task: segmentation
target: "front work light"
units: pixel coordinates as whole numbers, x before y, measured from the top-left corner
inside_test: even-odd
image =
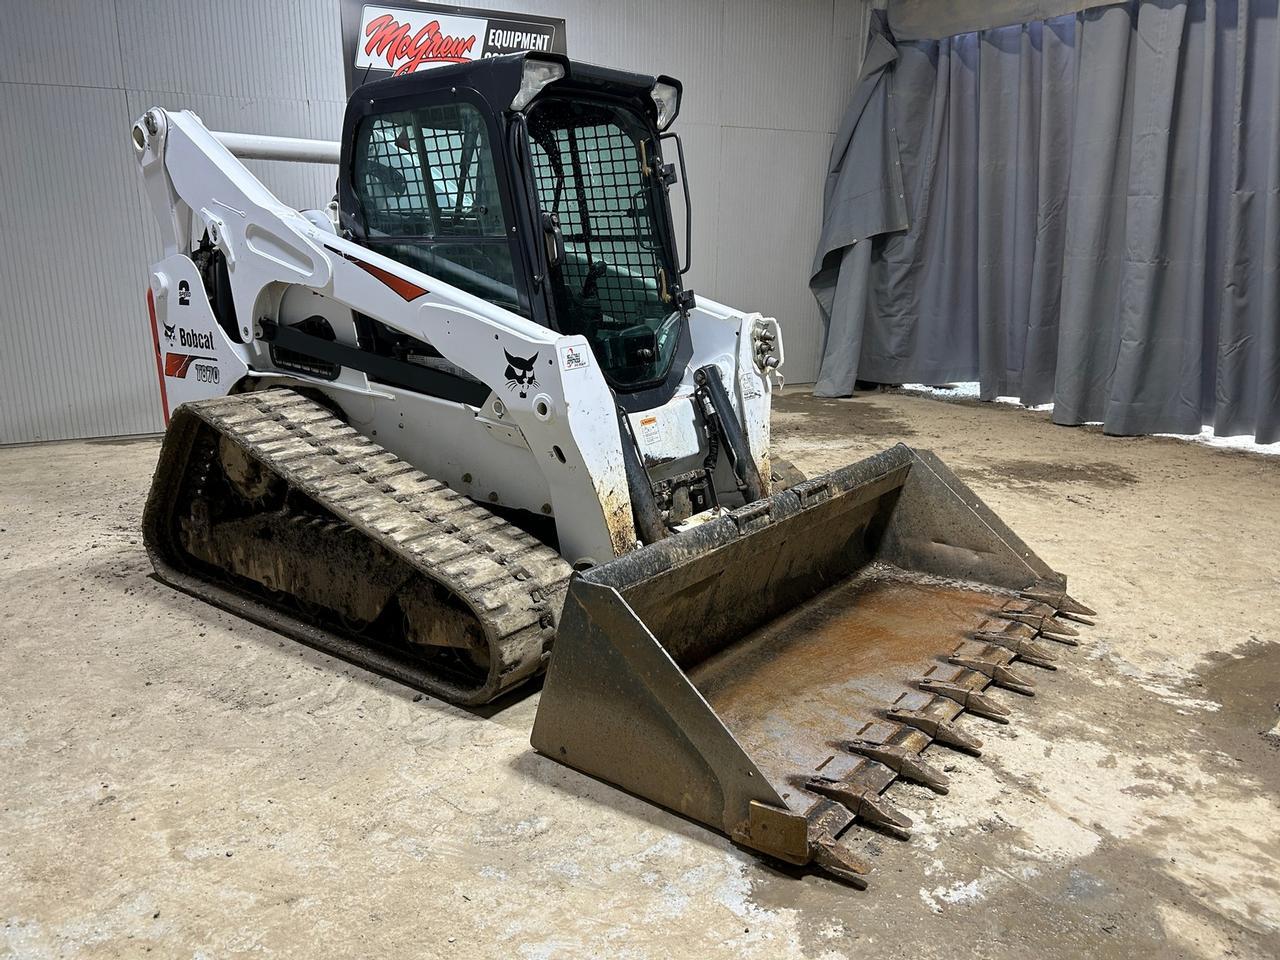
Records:
[[[564,65],[556,62],[531,58],[526,58],[523,63],[523,72],[519,88],[510,105],[511,110],[522,111],[545,86],[566,76]]]
[[[651,96],[657,108],[657,126],[660,131],[665,131],[674,119],[679,110],[680,89],[677,85],[660,79],[653,87],[651,91]]]

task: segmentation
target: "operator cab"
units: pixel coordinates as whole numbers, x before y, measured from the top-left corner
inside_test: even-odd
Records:
[[[598,67],[544,54],[518,54],[429,69],[364,85],[353,94],[346,113],[339,181],[340,228],[353,241],[559,332],[586,336],[609,383],[620,395],[675,390],[691,351],[686,315],[694,296],[682,287],[668,191],[675,180],[674,168],[662,162],[661,140],[679,108],[679,81]]]

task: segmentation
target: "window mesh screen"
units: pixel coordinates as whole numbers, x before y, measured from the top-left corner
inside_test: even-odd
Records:
[[[567,254],[563,268],[565,282],[585,300],[598,302],[601,323],[630,326],[653,318],[661,262],[639,143],[617,122],[564,122],[564,115],[542,111],[531,123],[535,179],[542,208],[558,217]]]
[[[435,232],[420,155],[412,143],[411,114],[393,114],[374,118],[370,123],[365,149],[357,162],[358,180],[369,229],[395,235],[427,235]]]
[[[397,236],[503,236],[503,216],[483,120],[471,104],[459,103],[375,116],[367,122],[362,148],[358,152],[356,167],[357,187],[362,198],[369,228]]]
[[[445,282],[512,309],[522,310],[515,284],[509,237],[484,120],[474,105],[460,102],[372,116],[366,120],[357,139],[353,178],[364,211],[368,246]]]

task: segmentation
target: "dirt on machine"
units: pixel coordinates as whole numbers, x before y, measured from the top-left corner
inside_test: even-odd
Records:
[[[623,73],[547,55],[521,54],[370,83],[351,98],[340,144],[215,132],[189,112],[147,111],[132,132],[145,187],[165,237],[165,256],[152,267],[147,294],[167,430],[144,518],[144,538],[159,578],[202,599],[457,705],[488,704],[545,673],[531,740],[537,752],[708,826],[753,850],[863,887],[872,865],[860,851],[867,831],[905,838],[913,826],[888,789],[900,777],[945,794],[944,751],[983,749],[966,712],[999,724],[1012,719],[1005,692],[1028,697],[1094,613],[1068,596],[1065,582],[932,454],[902,445],[809,479],[771,451],[768,410],[784,357],[778,321],[716,303],[684,287],[671,199],[684,165],[664,162],[682,89],[673,78]],[[240,161],[247,158],[337,163],[336,201],[302,213],[280,203]]]

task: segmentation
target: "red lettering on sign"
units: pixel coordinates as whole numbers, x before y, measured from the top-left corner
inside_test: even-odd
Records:
[[[394,71],[394,75],[410,74],[425,62],[466,62],[477,40],[475,35],[463,38],[441,34],[439,21],[433,19],[415,34],[410,35],[411,24],[398,22],[390,13],[372,19],[365,29],[367,40],[364,50],[366,55],[384,57],[389,67],[395,67],[397,61],[404,61]]]

